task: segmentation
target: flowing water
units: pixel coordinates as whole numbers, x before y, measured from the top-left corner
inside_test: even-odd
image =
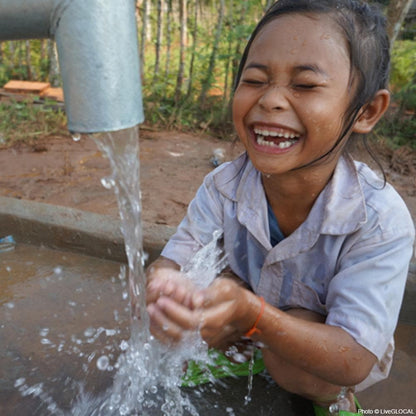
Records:
[[[109,189],[113,189],[117,195],[127,258],[127,277],[125,268],[122,268],[119,278],[126,287],[122,297],[130,299],[130,337],[119,344],[121,353],[114,364],[114,353],[97,354],[93,351],[86,360],[95,361],[98,370],[105,372],[114,370],[113,383],[104,393],[94,396],[84,392],[81,385],[76,402],[69,411],[62,410],[45,390],[43,384],[28,385],[24,376],[15,380],[15,387],[25,396],[31,395],[40,399],[52,415],[99,415],[108,416],[137,414],[142,415],[160,414],[173,416],[185,414],[198,415],[198,412],[187,395],[181,389],[185,363],[190,360],[196,360],[203,367],[211,363],[206,345],[202,340],[198,332],[188,332],[179,344],[167,346],[160,343],[150,334],[148,315],[146,309],[146,282],[144,270],[145,260],[142,236],[138,129],[134,128],[113,133],[104,133],[94,138],[98,147],[109,160],[112,168],[112,175],[102,180],[103,185]],[[203,248],[185,271],[200,287],[209,285],[224,265],[217,242],[220,235],[214,235],[212,243]],[[104,333],[111,336],[115,330],[100,328],[87,328],[84,333],[91,344]],[[49,343],[49,328],[42,328],[41,333],[43,343]],[[196,281],[202,277],[203,282]],[[86,364],[85,371],[89,371]]]
[[[194,415],[198,414],[188,398],[181,393],[181,387],[184,365],[187,360],[193,359],[208,364],[207,348],[198,333],[188,333],[179,345],[169,346],[160,344],[150,333],[148,315],[146,309],[146,282],[144,270],[145,260],[142,237],[139,151],[138,128],[120,132],[116,135],[112,133],[101,134],[96,141],[99,148],[109,159],[112,169],[112,177],[104,179],[104,184],[113,187],[117,195],[128,262],[128,279],[130,292],[131,314],[131,336],[126,349],[117,362],[117,371],[111,392],[100,407],[102,413],[126,415],[133,413],[145,414],[147,409],[159,409],[163,414],[171,416],[183,414],[184,408]],[[209,284],[220,270],[219,253],[215,248],[219,236],[215,237],[210,247],[206,247],[195,257],[196,261],[187,271],[191,278],[194,271],[198,270],[197,277],[202,274],[205,284]],[[204,264],[204,270],[200,269]]]

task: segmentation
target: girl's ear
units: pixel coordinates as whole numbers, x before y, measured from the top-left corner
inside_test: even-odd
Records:
[[[368,104],[363,107],[360,112],[354,124],[352,131],[356,133],[365,134],[370,132],[380,119],[386,111],[389,105],[390,101],[390,94],[387,89],[383,89],[378,91],[372,101]]]

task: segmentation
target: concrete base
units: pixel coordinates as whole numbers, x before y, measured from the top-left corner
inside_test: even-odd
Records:
[[[0,238],[12,234],[16,241],[30,244],[62,249],[116,261],[126,261],[123,237],[121,231],[121,222],[119,218],[82,211],[76,209],[48,204],[6,197],[0,197]],[[143,228],[143,239],[145,250],[149,257],[149,261],[155,259],[174,231],[173,227],[144,223]]]

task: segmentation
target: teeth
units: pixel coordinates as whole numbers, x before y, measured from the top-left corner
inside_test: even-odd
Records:
[[[264,137],[265,136],[259,135],[257,137],[257,143],[262,146],[266,146],[278,148],[283,149],[290,147],[292,144],[296,142],[296,140],[289,140],[278,143],[280,144],[273,143],[275,142],[265,140]]]
[[[265,137],[279,137],[289,139],[294,139],[299,137],[299,135],[292,133],[287,132],[281,133],[274,131],[272,131],[257,129],[258,128],[254,129],[255,134],[258,135]]]

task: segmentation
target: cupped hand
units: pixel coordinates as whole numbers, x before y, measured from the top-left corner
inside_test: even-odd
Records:
[[[192,298],[197,289],[193,283],[181,272],[176,264],[166,259],[160,259],[150,266],[147,272],[147,288],[146,297],[147,309],[150,320],[150,330],[153,335],[162,342],[167,343],[177,342],[181,339],[185,331],[193,330],[198,328],[198,317],[193,311]]]
[[[146,300],[147,305],[154,303],[161,297],[169,297],[175,300],[177,303],[182,304],[189,308],[192,308],[192,297],[196,289],[193,283],[183,273],[178,270],[170,268],[159,267],[153,271],[149,271],[147,277]]]
[[[260,301],[253,293],[233,279],[227,278],[218,278],[206,289],[201,291],[195,292],[192,299],[192,303],[199,316],[199,327],[202,338],[212,347],[223,348],[241,338],[246,331],[251,328],[256,318],[257,305]]]

